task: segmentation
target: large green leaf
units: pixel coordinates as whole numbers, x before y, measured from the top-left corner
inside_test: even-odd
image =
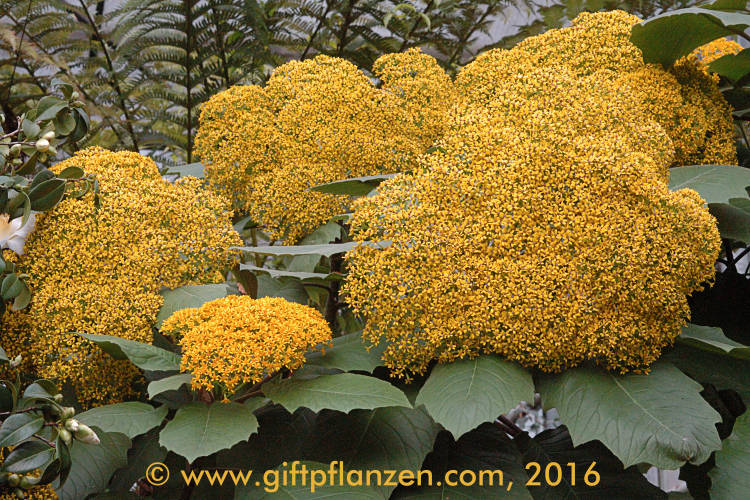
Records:
[[[383,407],[397,406],[412,407],[402,391],[385,381],[369,376],[350,373],[323,375],[316,378],[299,380],[294,378],[279,381],[273,380],[263,385],[263,391],[266,396],[276,403],[280,404],[291,412],[300,407],[305,407],[317,412],[323,409],[330,409],[344,412],[348,412],[354,409],[371,409]]]
[[[276,467],[276,475],[268,475],[272,478],[279,478],[288,477],[293,465],[298,472],[303,465],[307,471],[305,485],[299,479],[293,484],[284,484],[280,481],[281,485],[254,486],[249,480],[247,486],[236,487],[234,499],[239,500],[283,499],[294,500],[320,500],[336,498],[343,500],[382,500],[384,495],[374,486],[367,486],[363,480],[363,486],[341,486],[337,485],[338,475],[332,483],[328,474],[331,469],[329,464],[306,461],[299,463],[289,464]],[[311,484],[314,479],[316,486],[312,489]],[[296,477],[301,478],[301,474],[297,473]]]
[[[631,500],[641,499],[646,500],[666,499],[667,495],[647,480],[635,466],[625,469],[622,464],[607,448],[597,441],[591,442],[575,447],[565,425],[555,429],[545,430],[531,439],[526,432],[515,438],[514,443],[522,453],[522,464],[528,464],[535,461],[540,467],[530,466],[525,470],[531,480],[538,484],[529,487],[533,497],[537,499],[580,499],[599,498]],[[553,486],[549,483],[557,483],[559,479],[559,484]],[[547,475],[552,480],[547,483]]]
[[[652,365],[650,375],[632,374],[621,376],[590,367],[571,369],[559,374],[542,377],[539,389],[545,408],[556,407],[563,422],[569,428],[574,444],[578,445],[598,439],[613,452],[627,467],[644,462],[665,469],[676,469],[687,461],[698,464],[707,460],[711,453],[721,447],[715,424],[721,420],[720,416],[700,395],[702,387],[667,362],[659,361]]]
[[[501,414],[509,411],[523,401],[534,401],[534,385],[530,373],[517,365],[494,356],[488,355],[469,360],[463,360],[447,364],[439,364],[435,367],[416,398],[416,405],[424,405],[432,418],[457,437],[485,422],[492,422]]]
[[[679,342],[701,349],[723,354],[727,354],[731,356],[750,360],[750,347],[734,341],[726,337],[720,328],[688,324],[682,330],[681,334],[678,338]]]
[[[348,252],[360,244],[356,242],[349,242],[347,243],[317,244],[313,245],[285,246],[267,246],[245,247],[232,247],[245,252],[262,255],[287,256],[312,255],[330,257],[331,255]]]
[[[32,412],[22,413],[12,415],[5,419],[0,429],[0,447],[6,447],[13,446],[30,437],[40,430],[41,430],[44,424],[44,420],[42,416]]]
[[[343,276],[341,273],[321,273],[301,271],[291,271],[260,267],[250,264],[240,264],[240,269],[255,272],[263,272],[269,274],[272,278],[286,277],[295,278],[301,280],[308,280],[312,279],[319,280],[341,280]]]
[[[750,15],[742,13],[721,11],[697,7],[693,7],[669,12],[646,20],[632,27],[631,41],[643,51],[644,61],[648,63],[660,63],[665,66],[670,66],[678,59],[688,54],[698,47],[718,38],[743,32],[750,24]]]
[[[745,401],[750,401],[750,361],[732,357],[697,348],[679,342],[673,349],[665,354],[662,359],[671,362],[683,372],[695,380],[702,383],[710,383],[720,388],[732,389],[738,392]]]
[[[301,281],[288,278],[284,278],[276,279],[264,273],[257,276],[258,289],[257,294],[257,298],[268,297],[281,297],[287,300],[307,305],[308,301],[308,296]]]
[[[433,451],[426,457],[422,469],[432,471],[432,485],[400,487],[396,490],[391,498],[395,500],[411,499],[418,500],[463,499],[471,500],[478,499],[488,500],[503,499],[532,499],[531,495],[525,484],[527,480],[521,455],[507,435],[493,424],[486,423],[454,440],[450,433],[443,431],[437,437]],[[464,470],[476,472],[487,471],[482,476],[483,485],[465,486],[457,483],[456,473]],[[502,471],[502,485],[499,477],[494,471]]]
[[[145,434],[140,436],[133,440],[131,448],[128,451],[128,461],[127,466],[119,469],[114,475],[110,484],[110,488],[114,491],[127,491],[140,479],[144,477],[144,473],[150,464],[157,462],[164,463],[168,451],[158,444],[158,430],[155,428]]]
[[[694,165],[674,168],[670,169],[669,188],[673,190],[688,188],[696,190],[708,204],[717,203],[728,203],[731,198],[747,198],[746,186],[750,186],[750,169],[736,166],[718,165]]]
[[[348,414],[327,411],[320,414],[306,447],[304,458],[323,463],[342,461],[347,469],[410,470],[418,470],[427,454],[431,450],[439,428],[423,410],[400,407],[389,407],[372,410],[355,410]],[[394,487],[384,485],[379,488],[386,498]]]
[[[379,184],[386,180],[394,177],[399,174],[386,174],[382,175],[377,175],[360,177],[341,180],[319,185],[312,187],[310,190],[325,193],[339,195],[362,196],[366,195],[379,186]]]
[[[717,219],[717,226],[722,237],[725,238],[745,242],[750,242],[750,212],[741,209],[730,204],[720,203],[709,204],[709,211]]]
[[[372,347],[368,350],[362,339],[361,331],[333,339],[331,348],[326,348],[324,352],[317,351],[307,354],[305,366],[317,366],[338,369],[344,371],[360,371],[371,372],[382,363],[381,359],[385,346],[381,344]]]
[[[131,443],[127,436],[119,433],[107,433],[95,428],[94,429],[100,440],[99,445],[87,444],[75,441],[71,449],[72,467],[66,481],[61,487],[58,480],[52,485],[61,500],[80,500],[104,490],[114,472],[127,464],[127,453]]]
[[[77,333],[82,337],[100,346],[103,350],[116,359],[124,360],[128,359],[138,367],[144,370],[155,371],[175,371],[179,370],[180,364],[180,355],[151,345],[117,337],[112,336]]]
[[[727,78],[736,84],[742,82],[750,72],[750,50],[745,49],[737,54],[727,54],[709,64],[709,70]]]
[[[226,296],[230,293],[227,286],[223,284],[208,284],[206,285],[189,285],[170,290],[166,290],[160,293],[164,299],[163,305],[160,309],[156,319],[156,327],[160,328],[162,323],[177,310],[188,308],[197,308],[209,301],[215,300]]]
[[[7,456],[2,464],[2,469],[8,472],[23,473],[30,472],[38,468],[42,468],[47,464],[52,461],[55,454],[55,449],[49,445],[40,441],[34,440],[25,442],[14,448],[12,452]]]
[[[710,496],[712,500],[735,500],[747,497],[750,487],[750,411],[747,411],[735,421],[732,434],[722,443],[722,449],[716,452],[715,459],[715,466],[709,473],[711,480]]]
[[[167,406],[154,407],[145,403],[137,402],[126,402],[97,407],[80,414],[76,417],[80,422],[90,426],[96,426],[107,432],[117,432],[125,435],[131,439],[160,425],[168,412]]]
[[[204,167],[199,161],[194,163],[187,164],[181,165],[176,165],[170,166],[167,170],[166,174],[172,174],[177,175],[181,177],[195,177],[200,179],[204,178]]]
[[[180,408],[173,419],[162,430],[160,434],[159,443],[167,449],[184,457],[190,462],[201,456],[206,456],[221,450],[226,449],[241,441],[247,440],[258,428],[258,423],[251,406],[234,403],[226,403],[216,402],[210,405],[194,402]]]
[[[192,374],[188,373],[182,373],[180,374],[174,375],[150,382],[147,388],[149,398],[151,398],[166,391],[177,390],[183,385],[192,383]]]

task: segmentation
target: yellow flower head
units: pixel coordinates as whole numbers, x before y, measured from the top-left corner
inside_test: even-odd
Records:
[[[724,38],[719,38],[699,47],[692,52],[692,56],[704,64],[707,65],[716,60],[726,55],[733,55],[737,54],[743,50],[743,47],[737,42]]]
[[[183,353],[181,371],[193,373],[192,387],[196,389],[202,388],[210,390],[218,386],[230,393],[243,383],[256,383],[266,376],[284,368],[291,370],[299,368],[305,362],[305,352],[315,349],[320,349],[331,341],[331,330],[319,312],[310,307],[290,302],[282,298],[268,298],[254,299],[248,296],[231,295],[205,304],[199,308],[178,311],[164,322],[162,332],[179,338]]]
[[[720,244],[717,228],[700,197],[692,190],[668,191],[667,178],[674,151],[669,136],[641,105],[638,92],[609,78],[604,71],[581,76],[571,66],[524,66],[483,85],[486,97],[483,107],[470,102],[458,112],[435,153],[422,155],[419,169],[382,183],[376,196],[357,200],[351,228],[356,240],[389,242],[379,246],[361,245],[347,255],[349,273],[344,289],[354,310],[368,319],[364,337],[373,342],[388,340],[384,361],[395,375],[409,378],[411,373],[423,373],[432,359],[442,362],[494,352],[527,366],[554,373],[590,359],[616,372],[643,371],[677,335],[690,314],[685,296],[711,279]],[[489,60],[484,60],[486,74],[494,73]]]
[[[717,76],[706,73],[694,57],[680,59],[672,69],[666,70],[659,65],[645,64],[640,50],[630,42],[630,28],[641,20],[621,10],[599,13],[583,13],[573,20],[572,26],[554,30],[526,39],[510,50],[495,49],[485,52],[460,72],[456,80],[456,87],[479,107],[491,100],[498,80],[509,78],[531,66],[548,68],[565,65],[579,78],[599,74],[602,79],[608,78],[620,85],[629,87],[638,98],[644,111],[662,126],[673,143],[675,151],[674,165],[707,164],[735,164],[736,158],[733,125],[729,107],[717,87]]]
[[[419,153],[423,152],[442,131],[451,100],[452,84],[435,60],[415,49],[402,54],[387,56],[375,62],[375,72],[384,80],[383,88],[378,88],[352,64],[342,59],[322,55],[305,61],[293,61],[276,68],[266,86],[234,87],[211,98],[202,108],[201,123],[196,139],[196,152],[205,164],[207,181],[216,191],[232,196],[235,207],[245,212],[267,229],[271,237],[293,243],[344,209],[345,197],[308,191],[311,186],[345,178],[408,170]]]
[[[113,335],[141,342],[151,342],[153,325],[162,301],[159,290],[164,286],[172,288],[187,284],[213,282],[222,279],[221,272],[233,258],[229,246],[242,244],[233,229],[226,200],[204,189],[197,179],[187,178],[172,184],[162,179],[153,161],[136,153],[124,152],[115,153],[93,147],[53,167],[56,172],[75,165],[97,178],[100,189],[79,199],[67,198],[53,210],[38,217],[36,229],[26,240],[26,252],[19,264],[28,275],[33,297],[29,312],[25,316],[27,337],[18,334],[15,345],[4,345],[10,352],[30,358],[40,376],[73,382],[83,402],[118,400],[128,395],[135,370],[129,362],[114,360],[98,348],[71,332]]]

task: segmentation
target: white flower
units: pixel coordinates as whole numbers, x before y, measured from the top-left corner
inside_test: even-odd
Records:
[[[0,249],[8,248],[19,255],[23,255],[25,240],[29,234],[33,231],[35,224],[35,213],[32,211],[25,225],[21,226],[22,220],[21,216],[9,221],[9,214],[0,214]]]

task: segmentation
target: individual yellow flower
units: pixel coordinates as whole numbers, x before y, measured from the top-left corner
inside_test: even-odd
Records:
[[[419,169],[382,183],[376,196],[358,199],[351,222],[355,241],[383,241],[383,245],[361,245],[347,254],[349,272],[344,289],[349,304],[367,320],[364,338],[374,343],[386,338],[385,364],[398,377],[424,372],[432,360],[443,362],[494,352],[526,366],[553,373],[590,359],[614,372],[644,371],[677,336],[690,315],[685,296],[712,279],[721,241],[715,223],[700,197],[692,190],[668,191],[667,182],[674,151],[670,137],[642,104],[639,92],[620,84],[604,71],[581,75],[570,66],[538,66],[520,61],[511,72],[502,57],[483,60],[484,70],[472,73],[487,97],[481,107],[471,102],[459,109],[435,152],[421,156]],[[488,75],[504,72],[506,76],[492,80]]]
[[[572,26],[554,30],[526,39],[510,50],[494,49],[481,54],[476,60],[462,69],[456,80],[456,87],[479,107],[491,100],[497,80],[510,78],[530,67],[544,67],[551,71],[553,67],[564,65],[580,78],[598,74],[601,79],[610,78],[620,85],[629,87],[639,99],[642,109],[661,125],[673,142],[675,153],[674,165],[707,164],[736,164],[734,130],[729,107],[718,89],[716,76],[708,74],[694,57],[680,59],[672,69],[666,70],[659,65],[645,64],[640,50],[630,42],[630,29],[641,19],[622,11],[611,11],[599,13],[583,13],[573,20]]]
[[[449,108],[453,105],[451,81],[433,58],[414,49],[402,54],[385,56],[375,63],[374,70],[383,80],[383,88],[378,88],[349,61],[323,55],[304,61],[293,61],[276,68],[266,86],[234,87],[211,98],[201,109],[201,123],[196,139],[196,152],[205,165],[207,182],[216,191],[232,196],[235,206],[266,228],[272,238],[292,244],[344,209],[346,198],[309,191],[312,186],[345,178],[403,171],[411,168],[417,155],[424,151],[443,130]]]
[[[218,385],[229,394],[242,384],[258,382],[266,376],[283,369],[295,370],[305,362],[305,353],[329,344],[332,336],[329,326],[318,311],[310,307],[290,302],[282,298],[268,298],[254,299],[245,295],[232,295],[203,304],[200,308],[179,310],[164,322],[162,333],[178,338],[182,349],[181,371],[193,373],[192,388],[211,390]]]
[[[38,376],[73,382],[83,403],[104,402],[121,399],[132,392],[132,381],[137,372],[128,361],[116,361],[73,332],[113,335],[141,342],[151,343],[153,325],[162,301],[159,291],[163,287],[173,288],[187,284],[222,281],[221,271],[228,267],[233,254],[229,248],[242,242],[231,226],[231,213],[224,199],[203,188],[197,179],[187,178],[173,184],[162,179],[153,161],[136,153],[124,152],[115,153],[92,147],[53,167],[55,173],[74,165],[95,176],[100,188],[79,199],[66,198],[53,210],[38,216],[36,229],[26,240],[26,253],[19,261],[20,268],[28,275],[33,297],[28,312],[16,317],[23,325],[13,324],[13,342],[2,345],[12,355],[21,354],[32,363]]]

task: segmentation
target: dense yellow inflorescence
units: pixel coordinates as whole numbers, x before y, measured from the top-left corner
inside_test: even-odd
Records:
[[[181,371],[193,373],[192,388],[211,390],[215,387],[221,387],[228,396],[241,384],[259,382],[266,376],[283,369],[295,370],[305,362],[305,352],[323,348],[330,343],[332,335],[328,324],[317,310],[279,298],[254,299],[245,295],[239,296],[232,295],[203,304],[200,308],[184,309],[176,312],[166,320],[162,327],[162,333],[179,339],[182,351]]]
[[[606,40],[582,46],[584,54],[569,66],[514,64],[497,54],[481,58],[470,71],[484,94],[482,107],[470,102],[459,110],[435,152],[423,155],[413,175],[400,175],[380,185],[377,195],[357,201],[351,229],[357,241],[380,241],[381,245],[361,245],[347,255],[349,273],[344,290],[355,311],[368,319],[364,337],[372,343],[387,339],[384,361],[394,375],[405,377],[424,372],[432,360],[443,362],[494,352],[526,366],[553,373],[590,359],[614,372],[644,371],[677,336],[690,314],[685,297],[711,279],[720,244],[718,231],[701,198],[693,190],[668,191],[668,168],[675,154],[673,140],[643,105],[640,90],[622,85],[606,71],[580,72],[576,67],[598,59],[594,51],[616,49],[615,40]]]
[[[142,342],[151,342],[153,325],[162,301],[159,291],[163,287],[174,288],[182,285],[222,281],[221,271],[229,266],[232,255],[229,246],[242,244],[233,229],[228,202],[202,187],[197,179],[187,178],[172,184],[162,179],[154,162],[136,153],[124,152],[115,153],[92,147],[53,167],[57,173],[70,166],[80,166],[86,173],[95,175],[99,185],[98,193],[90,193],[79,199],[67,198],[51,211],[39,216],[36,228],[26,242],[26,251],[20,262],[21,269],[28,274],[33,297],[29,312],[16,315],[10,324],[14,341],[3,345],[11,355],[21,354],[29,358],[39,376],[73,382],[82,402],[103,402],[121,399],[132,391],[131,383],[137,372],[128,361],[114,361],[97,347],[71,332],[112,335]]]
[[[738,43],[732,40],[725,38],[719,38],[701,46],[694,50],[692,55],[701,62],[706,65],[726,55],[733,55],[737,54],[743,50],[743,47]]]
[[[453,100],[453,83],[433,58],[413,49],[401,54],[387,55],[375,62],[374,73],[384,82],[381,88],[376,87],[361,71],[345,60],[321,55],[305,61],[293,61],[276,68],[265,87],[254,86],[234,87],[211,98],[201,109],[201,123],[196,139],[196,151],[204,164],[208,183],[217,191],[232,197],[236,208],[246,213],[269,231],[270,237],[293,243],[344,209],[345,197],[308,191],[312,186],[345,178],[410,170],[417,155],[424,151],[444,129],[448,112]]]
[[[641,52],[629,39],[632,26],[641,20],[621,10],[602,13],[584,13],[578,16],[570,27],[554,30],[526,39],[510,50],[495,49],[485,52],[460,72],[456,80],[457,88],[479,107],[491,100],[498,80],[509,78],[531,66],[550,68],[565,65],[579,77],[598,76],[602,79],[611,79],[617,84],[629,87],[637,96],[644,111],[661,125],[672,140],[675,151],[674,165],[707,164],[736,164],[734,133],[729,107],[717,87],[717,77],[704,71],[704,66],[693,57],[683,58],[669,71],[658,65],[644,64]]]

